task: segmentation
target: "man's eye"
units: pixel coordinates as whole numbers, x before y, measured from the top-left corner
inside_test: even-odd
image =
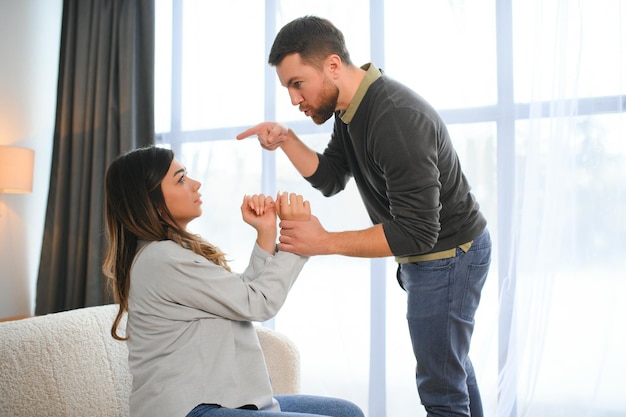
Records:
[[[302,82],[301,81],[297,81],[293,83],[293,86],[296,88],[300,88],[302,84]]]

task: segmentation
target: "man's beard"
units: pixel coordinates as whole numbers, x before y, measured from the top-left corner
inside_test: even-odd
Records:
[[[339,91],[337,87],[327,79],[324,82],[324,88],[321,95],[320,102],[321,103],[319,107],[313,108],[309,111],[311,119],[317,124],[320,125],[326,122],[330,117],[334,115],[336,108],[338,99]]]

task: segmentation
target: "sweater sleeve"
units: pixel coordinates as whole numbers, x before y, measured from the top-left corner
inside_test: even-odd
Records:
[[[341,136],[340,129],[341,120],[336,117],[333,134],[323,153],[318,153],[318,158],[319,164],[317,170],[310,176],[305,178],[314,188],[318,190],[326,197],[332,196],[345,189],[345,186],[352,177],[349,161],[349,153],[345,148],[345,144],[337,137]]]
[[[192,252],[171,241],[149,243],[138,255],[131,272],[131,297],[136,304],[135,308],[175,320],[190,320],[209,317],[216,317],[240,321],[264,321],[273,317],[282,306],[290,289],[308,258],[285,252],[279,252],[273,257],[256,245],[253,250],[250,264],[244,274],[233,273]]]

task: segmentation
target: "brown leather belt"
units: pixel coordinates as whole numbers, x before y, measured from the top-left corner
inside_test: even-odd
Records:
[[[451,258],[456,257],[456,251],[457,247],[450,249],[442,251],[406,257],[395,257],[396,262],[401,263],[410,263],[426,261],[438,260]],[[463,252],[467,252],[470,248],[474,240],[465,243],[458,246]]]

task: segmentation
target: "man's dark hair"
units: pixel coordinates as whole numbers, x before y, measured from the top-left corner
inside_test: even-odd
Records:
[[[345,64],[352,65],[342,32],[326,19],[314,16],[305,16],[294,20],[287,24],[278,32],[271,49],[268,61],[270,65],[277,66],[288,55],[298,53],[304,63],[320,68],[327,57],[332,54],[338,55]]]

